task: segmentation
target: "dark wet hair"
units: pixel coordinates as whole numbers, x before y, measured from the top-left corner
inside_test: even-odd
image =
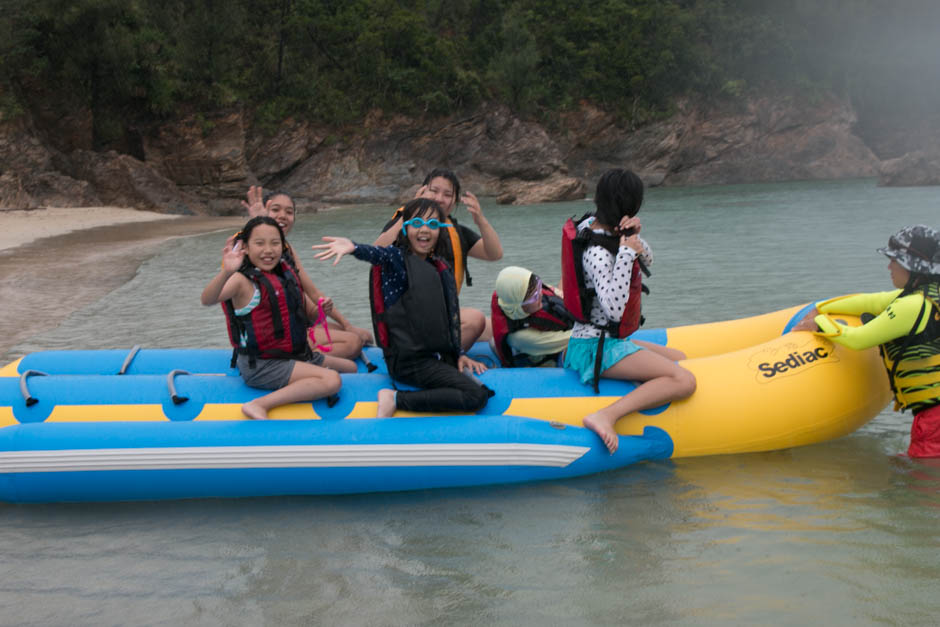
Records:
[[[236,241],[241,241],[245,250],[247,251],[248,242],[254,229],[261,225],[266,225],[275,227],[279,233],[282,245],[282,260],[285,253],[288,249],[286,239],[280,226],[274,219],[267,216],[258,216],[249,220],[244,226],[237,236]],[[254,267],[246,254],[242,265],[242,269],[249,269]]]
[[[453,185],[454,195],[455,199],[459,200],[460,196],[460,183],[455,173],[450,170],[441,168],[435,168],[426,176],[422,184],[423,185],[429,185],[431,181],[435,178],[441,177],[447,179]]]
[[[443,223],[446,219],[442,208],[436,201],[424,198],[417,198],[405,204],[401,212],[401,216],[403,223],[415,217],[420,217],[424,218],[428,217],[435,218]],[[411,251],[411,246],[406,234],[399,229],[395,242],[395,245],[406,251]],[[442,239],[439,235],[434,251],[435,256],[440,254]]]
[[[607,226],[616,228],[624,216],[634,217],[638,212],[643,202],[644,188],[642,180],[633,171],[622,169],[612,169],[605,172],[598,181],[594,199],[597,209],[595,214],[598,221]]]
[[[923,291],[925,295],[929,284],[938,281],[940,275],[915,272],[909,272],[909,277],[904,287],[903,287],[901,296],[911,294],[919,291]]]
[[[264,206],[266,207],[269,201],[275,197],[282,195],[286,197],[290,200],[292,206],[296,209],[296,203],[293,197],[289,193],[282,191],[272,191],[264,194],[262,201]]]

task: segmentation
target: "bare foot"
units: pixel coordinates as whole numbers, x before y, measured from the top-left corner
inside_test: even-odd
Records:
[[[592,430],[600,437],[611,454],[615,453],[619,444],[619,437],[613,427],[613,423],[609,422],[604,416],[598,413],[592,413],[583,419],[584,426]]]
[[[257,405],[256,401],[251,401],[251,402],[244,404],[241,408],[242,413],[247,417],[254,420],[269,420],[268,415],[265,409]]]
[[[377,407],[377,418],[392,417],[396,409],[395,398],[395,390],[387,389],[383,389],[378,392]]]

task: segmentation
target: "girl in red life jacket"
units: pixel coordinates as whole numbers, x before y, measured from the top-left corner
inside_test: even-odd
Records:
[[[333,304],[332,299],[323,295],[319,290],[303,267],[289,244],[285,244],[285,248],[297,272],[304,291],[315,303],[320,302],[326,315],[333,321],[312,327],[311,347],[315,348],[319,345],[329,346],[331,356],[355,360],[360,355],[364,344],[373,343],[372,335],[367,330],[352,325]],[[266,216],[273,218],[280,226],[286,237],[290,233],[295,221],[295,204],[291,196],[284,192],[278,191],[264,195],[261,186],[251,186],[246,195],[246,201],[242,201],[242,206],[247,210],[249,217]]]
[[[565,358],[565,367],[577,371],[583,383],[593,383],[595,370],[599,370],[601,377],[635,381],[640,383],[634,390],[605,408],[584,417],[583,424],[598,434],[612,454],[618,448],[618,438],[614,425],[622,416],[690,396],[695,390],[695,376],[659,352],[645,349],[627,338],[607,337],[605,329],[618,325],[627,305],[633,264],[638,255],[649,265],[652,261],[648,244],[639,237],[640,221],[636,216],[643,200],[643,182],[629,170],[615,169],[604,173],[598,183],[595,195],[596,213],[578,224],[578,230],[591,229],[595,234],[609,238],[616,253],[593,241],[584,250],[581,261],[584,287],[594,292],[587,322],[575,322]]]
[[[483,214],[478,198],[472,192],[466,191],[462,196],[459,179],[451,170],[436,168],[428,174],[416,194],[415,198],[426,198],[437,202],[443,210],[444,220],[452,225],[446,233],[442,234],[439,255],[448,262],[454,272],[458,294],[464,282],[468,286],[473,284],[466,264],[469,257],[490,261],[499,261],[504,254],[498,234]],[[461,345],[464,350],[469,349],[478,339],[485,340],[490,338],[489,321],[483,312],[476,308],[461,308]],[[383,228],[383,233],[374,241],[373,246],[388,246],[395,242],[402,225],[402,216],[397,213]],[[459,202],[463,202],[480,233],[458,223],[453,214]]]
[[[373,265],[370,285],[374,331],[378,345],[383,348],[390,375],[395,379],[422,389],[412,391],[387,389],[379,392],[377,417],[392,416],[396,409],[419,412],[453,411],[470,414],[483,408],[492,394],[490,390],[462,372],[466,367],[477,373],[485,371],[485,366],[460,353],[460,311],[455,281],[449,265],[435,254],[443,230],[453,227],[444,221],[444,213],[436,201],[420,198],[406,204],[402,214],[403,222],[394,246],[380,247],[357,244],[346,238],[324,237],[326,244],[313,246],[320,260],[335,258],[334,265],[347,253]]]
[[[527,366],[557,366],[569,340],[574,319],[564,306],[558,289],[544,284],[539,277],[527,269],[516,266],[509,266],[502,269],[496,278],[495,291],[491,300],[491,314],[493,333],[493,348],[504,367]]]
[[[502,269],[496,278],[496,288],[491,303],[493,326],[493,340],[494,350],[504,367],[525,366],[554,366],[560,364],[571,336],[571,330],[576,320],[565,306],[563,300],[564,295],[561,288],[544,284],[541,278],[527,269],[515,266],[509,266]],[[676,362],[686,357],[681,351],[641,340],[631,340],[638,346],[658,353]]]
[[[312,400],[336,394],[341,384],[339,373],[323,365],[346,371],[355,371],[355,363],[311,352],[306,342],[307,319],[316,309],[314,303],[300,290],[299,281],[290,265],[283,261],[284,241],[283,230],[273,218],[257,217],[250,220],[238,235],[229,238],[223,250],[222,269],[204,289],[200,300],[205,306],[226,303],[226,314],[229,319],[231,339],[237,353],[237,364],[241,375],[248,386],[275,391],[242,405],[242,412],[250,419],[267,419],[269,409],[285,404]]]

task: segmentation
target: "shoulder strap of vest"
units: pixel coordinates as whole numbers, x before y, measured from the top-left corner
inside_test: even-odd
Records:
[[[453,252],[454,264],[453,270],[458,292],[458,294],[462,286],[465,273],[468,287],[472,285],[472,280],[465,266],[464,259],[464,253],[457,223],[452,219],[453,226],[444,229],[447,233],[449,239],[452,252]]]
[[[376,341],[379,347],[384,349],[388,348],[390,343],[388,327],[386,320],[386,312],[384,296],[382,289],[382,272],[380,266],[374,265],[371,268],[369,278],[369,288],[370,308],[372,313],[373,329]]]
[[[903,359],[905,354],[910,347],[916,335],[916,331],[922,320],[925,312],[931,309],[931,305],[924,293],[925,299],[924,307],[922,306],[914,323],[911,329],[906,337],[901,349],[896,355],[889,377],[889,383],[893,393],[897,396],[897,388],[895,382],[895,377],[899,367],[900,363]]]

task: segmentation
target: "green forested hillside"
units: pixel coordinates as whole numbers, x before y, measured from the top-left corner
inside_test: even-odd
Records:
[[[3,0],[0,18],[0,104],[7,115],[30,108],[90,112],[94,148],[120,146],[127,125],[182,113],[244,104],[262,126],[293,115],[328,123],[350,123],[377,107],[389,112],[447,114],[486,100],[504,101],[521,114],[547,118],[586,99],[636,125],[667,113],[678,95],[728,99],[768,85],[831,90],[850,98],[862,114],[938,110],[940,79],[937,47],[940,36],[940,4],[934,0],[422,0],[395,2],[388,0]]]

